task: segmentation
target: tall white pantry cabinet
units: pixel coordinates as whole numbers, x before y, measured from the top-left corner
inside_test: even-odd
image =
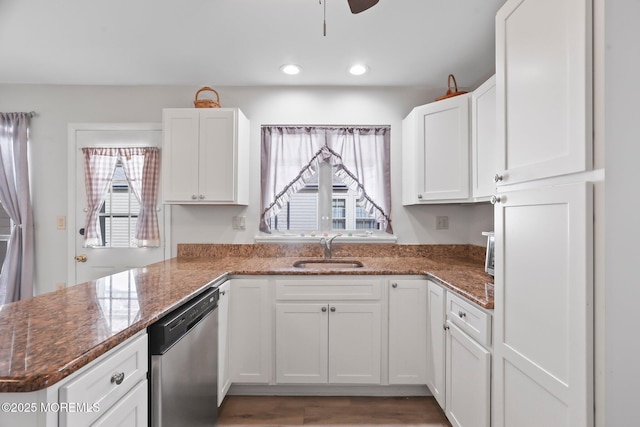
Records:
[[[508,0],[496,16],[496,76],[497,130],[501,169],[496,171],[495,224],[496,250],[492,419],[492,425],[498,427],[592,427],[594,422],[593,373],[593,187],[589,172],[592,168],[592,6],[591,0]]]

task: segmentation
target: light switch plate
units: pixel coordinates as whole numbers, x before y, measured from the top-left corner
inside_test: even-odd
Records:
[[[56,229],[59,230],[66,230],[66,216],[60,215],[56,217]]]
[[[234,216],[232,219],[232,225],[233,229],[240,230],[245,230],[246,228],[246,216]]]

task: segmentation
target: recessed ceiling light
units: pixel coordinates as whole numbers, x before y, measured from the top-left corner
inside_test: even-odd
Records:
[[[366,65],[362,64],[355,64],[349,68],[349,73],[353,75],[358,76],[362,75],[368,72],[370,70],[369,69]]]
[[[283,73],[290,75],[295,75],[299,74],[302,70],[303,69],[299,66],[294,64],[286,64],[280,67],[280,68]]]

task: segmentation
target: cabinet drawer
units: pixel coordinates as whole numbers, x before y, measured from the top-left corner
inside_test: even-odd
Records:
[[[450,292],[447,292],[447,318],[482,345],[488,348],[491,344],[491,315],[475,307],[470,303]]]
[[[381,295],[381,281],[379,278],[361,279],[346,279],[343,277],[331,277],[324,279],[309,279],[305,278],[285,279],[278,279],[276,282],[276,299],[281,300],[379,300]]]
[[[60,388],[59,393],[59,402],[66,402],[75,404],[98,405],[100,410],[95,412],[83,411],[73,412],[61,411],[60,416],[60,426],[88,425],[105,412],[142,380],[146,378],[148,364],[147,349],[147,335],[144,334],[124,344],[108,353],[105,358],[71,381]],[[115,383],[118,374],[123,375],[121,384]]]

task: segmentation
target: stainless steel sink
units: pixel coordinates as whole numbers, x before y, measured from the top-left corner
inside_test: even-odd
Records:
[[[328,269],[334,269],[357,268],[363,267],[362,261],[354,260],[332,259],[318,259],[314,260],[298,260],[293,263],[293,267],[300,268]]]

